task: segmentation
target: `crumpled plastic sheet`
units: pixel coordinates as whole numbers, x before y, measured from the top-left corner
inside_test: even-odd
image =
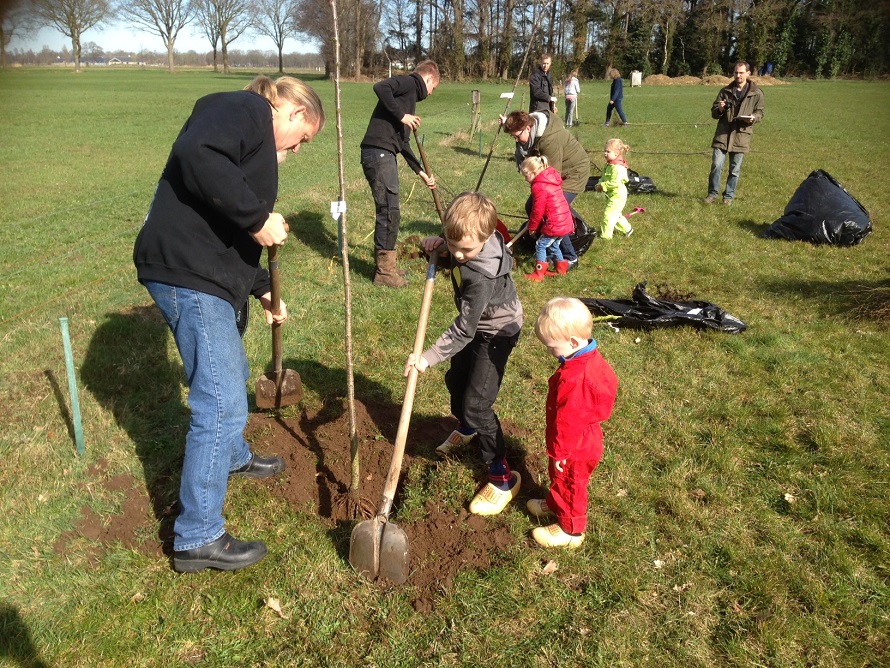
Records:
[[[611,324],[617,327],[647,329],[688,325],[703,329],[713,329],[728,333],[739,333],[747,329],[747,324],[714,304],[704,301],[673,302],[654,298],[645,291],[646,282],[641,282],[634,288],[631,300],[615,300],[580,298],[594,316],[619,316],[619,320],[612,320]]]
[[[865,207],[835,179],[824,170],[814,170],[800,185],[786,206],[784,214],[763,233],[764,238],[808,241],[813,243],[846,246],[857,245],[872,232],[872,222]]]

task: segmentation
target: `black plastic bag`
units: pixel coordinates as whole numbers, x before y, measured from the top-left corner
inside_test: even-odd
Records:
[[[629,193],[651,193],[656,191],[656,186],[650,177],[646,176],[641,176],[635,171],[628,169],[628,182],[627,187]],[[594,191],[601,178],[600,176],[590,176],[585,187],[585,191]]]
[[[785,208],[784,215],[775,221],[763,234],[763,238],[810,241],[814,243],[847,246],[857,245],[872,232],[872,225],[868,212],[838,181],[822,170],[815,170],[800,185]]]
[[[633,289],[633,300],[612,300],[581,298],[592,314],[599,316],[618,315],[619,319],[611,322],[617,327],[645,329],[689,325],[704,329],[709,328],[728,333],[739,333],[748,328],[745,323],[711,303],[703,301],[693,301],[673,302],[657,299],[649,295],[645,290],[646,282],[641,282]]]
[[[573,209],[573,216],[575,227],[575,232],[569,235],[576,253],[580,257],[588,250],[599,233],[595,230],[591,230],[584,220]],[[528,252],[534,251],[535,241],[530,234],[526,234],[517,242]]]

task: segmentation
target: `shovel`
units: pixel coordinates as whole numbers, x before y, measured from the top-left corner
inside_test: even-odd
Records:
[[[292,405],[300,401],[304,395],[300,375],[295,371],[282,368],[282,342],[281,323],[272,322],[272,333],[273,371],[262,376],[256,381],[255,388],[256,406],[262,410],[276,409]],[[278,245],[268,246],[268,259],[271,284],[271,300],[272,312],[277,315],[280,311],[280,286],[278,266]]]
[[[408,539],[404,531],[388,519],[400,474],[419,371],[414,366],[409,371],[406,390],[394,445],[394,449],[379,508],[375,517],[358,523],[352,530],[350,542],[349,562],[357,572],[370,579],[382,577],[396,584],[403,584],[409,577]],[[416,358],[422,354],[433,291],[438,254],[438,249],[432,254],[427,270],[419,319],[413,349]]]

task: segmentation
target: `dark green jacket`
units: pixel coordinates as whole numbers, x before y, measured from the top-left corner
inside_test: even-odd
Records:
[[[563,181],[562,188],[565,192],[579,194],[584,192],[590,173],[590,159],[585,149],[579,142],[565,127],[559,116],[549,111],[541,111],[530,114],[536,123],[532,130],[529,150],[523,152],[517,144],[517,167],[525,156],[520,156],[521,151],[527,155],[544,155],[549,163],[560,175]]]
[[[741,99],[737,99],[734,90],[736,84],[732,83],[721,89],[712,106],[711,114],[718,122],[711,148],[718,148],[724,151],[736,153],[747,153],[750,147],[754,125],[762,120],[764,113],[764,98],[762,90],[754,83],[749,80]],[[738,120],[740,116],[750,116],[754,116],[754,123],[748,123],[742,120]],[[721,114],[719,106],[721,100],[726,100],[726,106]]]

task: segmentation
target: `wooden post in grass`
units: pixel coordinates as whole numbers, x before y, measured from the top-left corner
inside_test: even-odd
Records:
[[[361,515],[361,502],[360,463],[356,422],[352,327],[352,300],[349,264],[349,252],[346,217],[344,155],[341,110],[340,71],[340,49],[337,5],[336,0],[330,0],[332,12],[335,49],[335,98],[338,153],[339,199],[331,204],[331,213],[338,221],[338,236],[341,242],[341,259],[343,274],[345,297],[345,342],[348,416],[350,449],[351,474],[347,500],[347,514],[355,519]]]

